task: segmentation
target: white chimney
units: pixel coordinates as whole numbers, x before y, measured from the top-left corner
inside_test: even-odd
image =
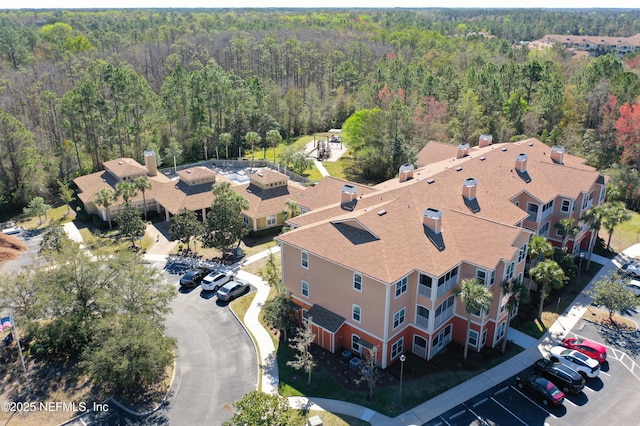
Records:
[[[405,163],[400,166],[399,171],[399,182],[404,182],[408,180],[413,178],[413,174],[414,168],[413,164],[409,163]]]
[[[441,221],[442,217],[442,212],[436,209],[430,208],[426,208],[423,213],[423,224],[429,228],[433,232],[436,234],[440,234],[441,232],[442,225]]]
[[[516,156],[515,163],[515,167],[518,172],[523,173],[527,171],[527,154],[521,153]]]
[[[144,151],[144,155],[145,167],[147,168],[148,172],[148,176],[156,176],[157,174],[157,162],[155,152],[152,150],[146,150]]]
[[[558,146],[553,146],[551,149],[551,156],[550,154],[551,159],[554,163],[563,164],[563,158],[565,150],[564,147]]]
[[[456,158],[459,159],[464,157],[468,155],[469,153],[469,144],[467,143],[462,143],[458,145]]]
[[[462,192],[464,197],[469,200],[474,200],[476,197],[477,180],[473,178],[468,178],[463,181],[463,188]]]
[[[344,204],[349,203],[356,199],[357,195],[357,190],[354,186],[347,184],[346,184],[342,186],[341,191],[341,204]]]
[[[487,146],[492,145],[492,137],[491,135],[483,134],[479,136],[479,148],[482,148]]]

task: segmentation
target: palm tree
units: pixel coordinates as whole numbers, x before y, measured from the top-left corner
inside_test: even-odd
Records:
[[[153,186],[146,176],[142,176],[135,179],[133,183],[136,189],[142,193],[145,217],[145,222],[147,219],[147,208],[145,192],[146,190],[150,190]]]
[[[115,194],[115,198],[122,197],[125,203],[128,203],[131,198],[135,197],[138,191],[134,183],[130,182],[119,182],[116,186],[116,190]]]
[[[601,204],[593,207],[589,209],[581,219],[589,222],[589,228],[591,231],[589,244],[588,251],[588,258],[586,268],[588,270],[590,265],[591,257],[596,241],[598,237],[599,231],[602,226],[602,222],[604,217],[605,217],[607,205],[605,204]]]
[[[233,139],[231,133],[222,133],[220,136],[220,140],[224,143],[225,147],[226,157],[224,158],[228,159],[229,155],[229,145]]]
[[[276,161],[276,148],[278,144],[282,141],[282,137],[279,132],[278,130],[274,129],[267,131],[266,138],[268,143],[272,146],[273,146],[274,151],[274,155],[273,162],[275,165]]]
[[[109,229],[112,229],[112,225],[111,218],[109,212],[109,207],[114,203],[116,199],[116,195],[113,191],[106,188],[102,188],[95,194],[96,198],[95,198],[94,202],[97,206],[101,206],[105,208],[106,212],[107,219],[109,224]]]
[[[549,296],[551,290],[561,288],[567,280],[567,278],[564,272],[556,262],[550,259],[548,259],[541,262],[532,269],[530,271],[530,275],[536,282],[539,286],[540,294],[539,310],[538,315],[538,320],[542,321],[542,316],[544,300]]]
[[[562,241],[561,248],[564,249],[566,244],[566,241],[568,237],[574,236],[578,234],[580,228],[576,224],[576,220],[570,217],[561,219],[553,225],[559,232],[562,237]]]
[[[529,299],[529,289],[524,284],[521,279],[516,278],[510,281],[503,282],[502,286],[503,294],[509,297],[506,305],[508,311],[504,338],[501,347],[501,352],[504,354],[506,350],[506,345],[508,338],[508,332],[511,319],[513,313],[520,303],[527,303]]]
[[[548,241],[545,237],[536,235],[531,238],[529,242],[528,250],[529,262],[529,270],[531,270],[539,261],[543,256],[545,257],[549,256],[553,254],[553,247]],[[529,273],[529,288],[530,286],[531,276]]]
[[[249,143],[250,143],[252,151],[252,169],[253,167],[253,163],[255,159],[255,145],[261,141],[261,138],[259,134],[255,132],[251,131],[252,132],[248,132],[245,136],[245,140]]]
[[[610,244],[613,232],[616,226],[631,219],[631,215],[623,202],[618,201],[611,203],[606,203],[605,213],[602,222],[602,224],[609,233],[607,245],[607,250],[611,249],[610,248]]]
[[[490,309],[493,299],[493,295],[490,290],[483,285],[475,278],[468,278],[461,281],[460,287],[455,290],[454,292],[460,299],[467,313],[467,329],[464,352],[464,362],[467,362],[468,348],[468,344],[471,321],[471,315],[476,312],[488,311]]]

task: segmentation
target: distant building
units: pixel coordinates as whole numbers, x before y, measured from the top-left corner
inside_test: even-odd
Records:
[[[583,51],[588,52],[590,56],[598,56],[613,52],[620,57],[635,51],[640,51],[640,33],[630,37],[587,36],[575,35],[546,34],[543,38],[528,43],[530,48],[547,48],[559,44],[565,46],[568,50]]]

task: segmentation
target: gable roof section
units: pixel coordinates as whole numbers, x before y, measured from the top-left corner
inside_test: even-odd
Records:
[[[312,210],[336,203],[340,203],[341,189],[343,185],[348,184],[356,188],[358,197],[376,191],[374,188],[330,176],[326,176],[315,185],[298,194],[292,201],[294,201],[303,208]]]
[[[135,160],[131,158],[118,158],[118,159],[107,161],[103,163],[104,168],[110,171],[118,177],[123,177],[143,173],[147,174],[148,170]]]
[[[416,164],[420,167],[447,159],[455,158],[457,151],[457,145],[455,145],[448,143],[439,142],[431,140],[417,153]]]
[[[262,189],[257,186],[252,184],[236,186],[232,186],[231,189],[249,201],[249,209],[243,212],[251,217],[256,218],[267,217],[265,216],[279,213],[283,211],[288,200],[293,200],[306,190],[294,183],[288,183],[287,185],[266,189]]]

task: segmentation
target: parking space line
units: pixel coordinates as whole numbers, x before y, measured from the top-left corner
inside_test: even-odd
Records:
[[[439,416],[446,425],[450,426],[452,425],[448,422],[447,421],[443,416]]]
[[[492,396],[491,399],[492,400],[512,416],[523,424],[527,426],[529,425],[524,421],[502,404],[494,398]]]
[[[495,395],[499,395],[504,392],[508,390],[510,387],[508,386],[506,386],[501,389],[495,392]]]
[[[466,410],[462,410],[458,412],[451,416],[450,415],[450,419],[454,419],[463,415],[464,415]]]
[[[578,405],[574,403],[570,400],[567,398],[565,398],[564,401],[565,403],[569,403],[571,405],[575,407],[579,406]]]
[[[483,398],[483,399],[473,404],[472,407],[475,408],[480,405],[484,404],[488,399],[489,398]]]
[[[547,409],[536,402],[521,391],[515,387],[512,388],[515,390],[525,398],[531,402],[533,404],[545,412],[549,414],[549,416],[553,417],[553,418],[557,419],[557,417],[547,410]]]

